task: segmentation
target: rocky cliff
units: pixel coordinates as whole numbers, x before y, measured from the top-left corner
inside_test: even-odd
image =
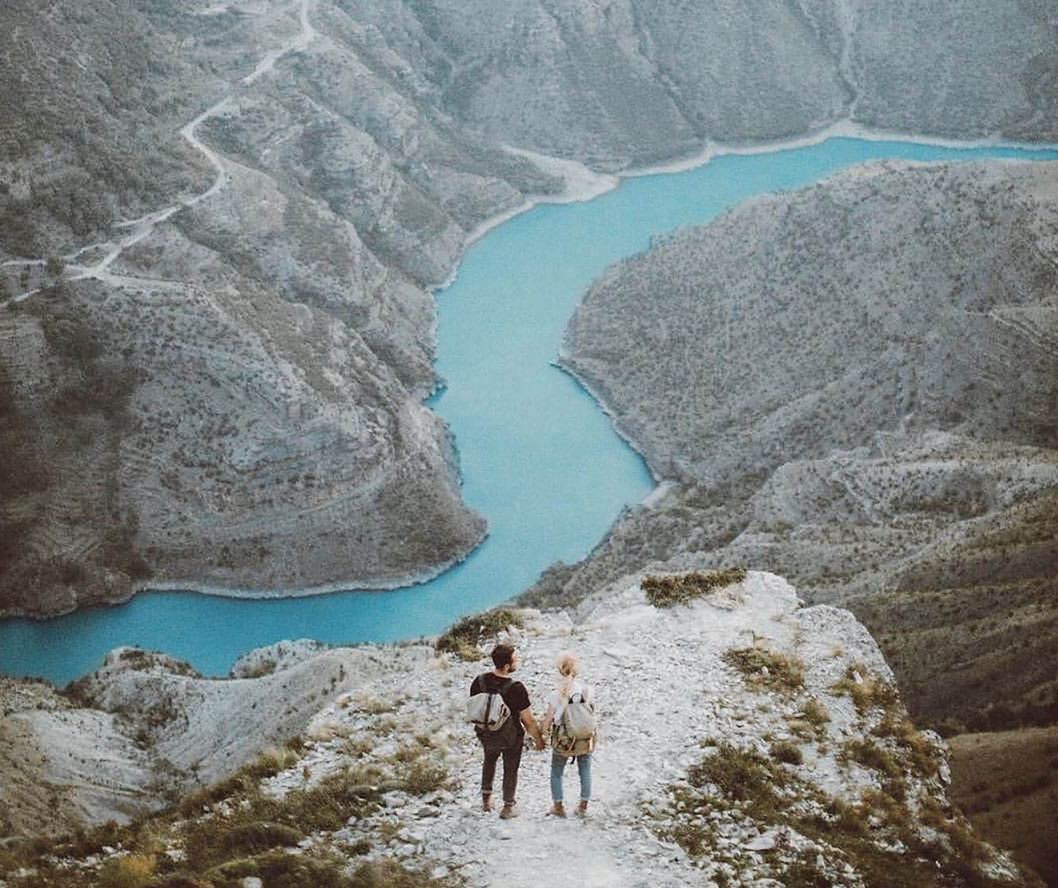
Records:
[[[757,200],[708,225],[667,237],[646,254],[618,265],[589,291],[568,329],[565,360],[597,391],[659,476],[672,482],[655,502],[623,521],[582,580],[650,559],[671,565],[702,554],[787,571],[811,601],[840,601],[856,611],[883,643],[914,712],[938,722],[987,726],[989,717],[1049,721],[1054,713],[1055,578],[1058,513],[1056,307],[1058,248],[1053,235],[1058,206],[1053,165],[990,164],[935,167],[884,163],[855,170],[806,191]],[[557,572],[549,585],[575,595],[579,580]]]
[[[525,612],[500,634],[522,650],[522,678],[537,708],[553,683],[555,657],[566,648],[577,650],[596,695],[601,730],[593,766],[593,798],[583,823],[549,818],[548,756],[526,752],[519,780],[520,819],[504,822],[480,810],[480,748],[463,718],[466,690],[495,637],[476,637],[476,662],[417,645],[321,650],[298,644],[255,653],[228,680],[203,680],[163,657],[125,648],[77,686],[77,705],[5,687],[2,729],[7,753],[35,763],[34,780],[63,782],[47,812],[8,783],[0,790],[8,832],[25,833],[128,815],[134,801],[147,810],[163,799],[144,784],[142,762],[165,756],[175,786],[208,781],[283,736],[296,738],[270,750],[232,778],[189,798],[166,814],[29,848],[9,839],[0,861],[0,885],[114,885],[120,876],[163,885],[330,884],[400,884],[412,872],[417,885],[538,885],[540,868],[559,855],[568,879],[582,884],[683,886],[688,884],[1023,885],[1034,883],[974,836],[949,802],[946,751],[937,735],[919,732],[908,719],[879,648],[848,612],[826,606],[804,607],[785,580],[752,571],[744,580],[667,609],[647,603],[638,574],[597,593],[577,614]],[[72,726],[108,725],[79,735]]]
[[[339,0],[168,4],[97,0],[50,9],[20,0],[5,5],[0,40],[0,300],[0,468],[0,613],[50,614],[125,597],[144,584],[294,592],[340,585],[385,586],[430,574],[464,555],[484,534],[483,522],[463,507],[448,433],[420,404],[432,386],[432,303],[425,288],[444,279],[477,226],[563,184],[508,145],[615,169],[696,152],[706,140],[753,140],[802,133],[840,119],[934,134],[1054,138],[1055,25],[1045,3],[965,3],[958,11],[868,2],[764,4],[528,3],[499,14],[489,5]]]

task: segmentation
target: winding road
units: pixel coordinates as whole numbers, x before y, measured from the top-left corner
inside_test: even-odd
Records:
[[[90,244],[62,257],[65,267],[65,279],[71,281],[94,279],[115,285],[129,278],[110,271],[111,266],[124,252],[151,235],[157,227],[183,209],[193,207],[219,193],[230,181],[223,158],[197,137],[196,130],[207,119],[221,115],[235,108],[236,89],[205,110],[181,129],[180,134],[191,146],[204,155],[217,174],[214,181],[206,191],[141,217],[117,223],[113,227],[129,232],[124,237]],[[310,0],[296,0],[299,11],[299,30],[286,44],[268,51],[257,64],[252,73],[238,81],[243,88],[249,86],[273,70],[278,61],[289,54],[306,50],[318,34],[309,20]],[[8,260],[0,264],[0,268],[44,267],[45,259]],[[22,302],[42,291],[42,286],[12,295],[0,305]],[[91,265],[81,264],[77,261],[83,254],[102,250],[103,258]],[[155,281],[158,285],[173,286],[171,281]],[[215,6],[206,12],[212,14],[223,10]],[[229,4],[223,9],[230,9],[235,4]]]

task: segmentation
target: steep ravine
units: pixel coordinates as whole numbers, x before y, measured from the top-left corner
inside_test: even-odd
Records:
[[[672,564],[708,553],[720,563],[743,562],[788,572],[811,601],[839,601],[855,609],[884,643],[915,713],[959,724],[999,702],[1046,717],[1053,709],[1055,676],[1044,666],[1054,648],[1056,455],[1056,247],[1052,232],[1058,209],[1053,164],[991,163],[933,167],[884,163],[856,169],[802,192],[753,200],[705,227],[680,232],[613,269],[587,293],[567,332],[565,359],[596,390],[660,477],[670,482],[665,495],[625,518],[579,577],[554,577],[568,597],[645,560]],[[1023,661],[1026,644],[1038,652]]]

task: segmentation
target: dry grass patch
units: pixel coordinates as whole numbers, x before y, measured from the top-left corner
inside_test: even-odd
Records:
[[[864,717],[872,708],[878,707],[886,709],[894,705],[897,699],[896,689],[891,683],[871,674],[863,664],[853,664],[848,667],[840,680],[830,687],[832,692],[849,696],[852,700],[859,714]]]
[[[668,607],[705,596],[714,591],[742,582],[746,576],[746,570],[741,567],[716,570],[706,573],[696,572],[667,576],[646,576],[641,583],[641,587],[646,594],[647,600],[656,607]]]
[[[112,858],[104,863],[99,872],[98,880],[100,888],[145,888],[154,878],[157,862],[153,855],[132,854],[127,856]]]
[[[756,689],[763,688],[794,693],[804,688],[805,667],[803,662],[797,657],[758,646],[726,650],[722,656],[724,661],[741,673],[749,684]]]
[[[463,618],[451,627],[436,640],[435,649],[438,653],[450,652],[467,661],[478,661],[483,655],[480,645],[488,638],[496,635],[512,626],[520,628],[524,626],[524,619],[514,611],[504,608],[499,608]]]

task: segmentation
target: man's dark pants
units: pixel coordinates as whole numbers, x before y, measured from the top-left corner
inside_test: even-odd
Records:
[[[504,804],[511,805],[515,804],[519,765],[523,749],[520,737],[519,742],[512,746],[500,749],[484,750],[484,761],[482,771],[482,796],[491,794],[498,760],[502,754],[503,762],[502,795]]]

